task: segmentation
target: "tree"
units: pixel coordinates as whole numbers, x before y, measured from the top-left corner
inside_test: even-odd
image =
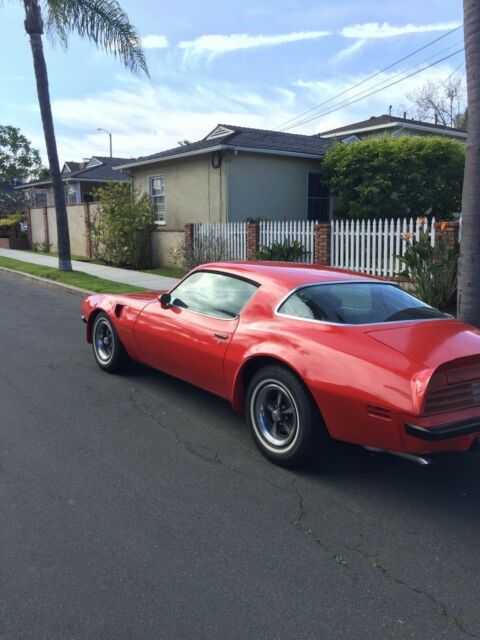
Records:
[[[65,197],[60,171],[50,100],[47,69],[44,55],[42,38],[45,24],[51,37],[58,40],[66,47],[68,43],[68,37],[73,33],[92,42],[98,47],[120,59],[126,67],[136,73],[143,72],[148,75],[148,70],[140,39],[126,14],[115,0],[23,0],[25,11],[24,27],[29,37],[33,59],[37,90],[52,183],[56,212],[59,259],[59,270],[71,270],[70,245]]]
[[[36,149],[32,148],[30,141],[23,135],[18,128],[7,125],[0,125],[0,181],[12,185],[19,184],[32,179],[38,178],[42,170],[42,165],[39,153]]]
[[[433,214],[436,218],[447,219],[460,210],[465,152],[462,143],[439,137],[415,137],[403,136],[398,138],[372,138],[349,144],[337,143],[327,152],[323,165],[325,183],[332,189],[335,200],[335,214],[339,217],[362,218],[389,218]]]
[[[430,81],[425,84],[418,90],[407,95],[408,99],[413,103],[413,108],[409,110],[412,116],[418,120],[435,122],[445,126],[453,127],[457,126],[457,121],[464,115],[466,107],[465,102],[465,96],[464,81],[462,75],[455,74],[443,81],[436,82]]]
[[[458,316],[468,322],[480,328],[480,85],[479,81],[480,67],[480,3],[476,0],[464,0],[464,30],[467,77],[468,111],[469,125],[462,202],[462,228],[458,280]]]

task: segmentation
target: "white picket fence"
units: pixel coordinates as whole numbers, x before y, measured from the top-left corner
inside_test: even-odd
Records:
[[[430,240],[433,247],[435,243],[435,218],[430,221],[409,219],[365,220],[337,220],[332,222],[331,239],[331,262],[332,266],[363,272],[371,275],[386,276],[392,276],[403,270],[401,263],[397,256],[403,256],[412,239],[418,240],[421,230],[430,231]]]
[[[195,242],[196,238],[201,238],[205,240],[216,238],[220,238],[224,246],[224,259],[229,260],[246,260],[247,256],[247,228],[245,222],[231,222],[229,223],[195,223],[193,226],[193,241]]]
[[[304,247],[305,255],[300,258],[297,262],[308,263],[314,262],[314,252],[315,246],[314,235],[315,221],[301,220],[296,221],[261,221],[259,225],[259,240],[260,248],[270,248],[273,243],[283,243],[286,239],[292,244],[295,240]]]

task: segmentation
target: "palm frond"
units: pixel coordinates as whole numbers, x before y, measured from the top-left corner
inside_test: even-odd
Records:
[[[49,35],[54,39],[57,38],[67,47],[69,34],[75,33],[91,41],[98,47],[120,59],[126,67],[135,73],[143,72],[148,76],[148,68],[140,37],[125,12],[120,6],[116,0],[44,0],[44,14]]]

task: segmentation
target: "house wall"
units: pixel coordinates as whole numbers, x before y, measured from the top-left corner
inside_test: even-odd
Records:
[[[225,177],[227,169],[225,161],[218,170],[213,168],[211,162],[211,153],[194,157],[133,168],[132,172],[134,188],[142,193],[148,193],[149,184],[148,177],[161,175],[165,176],[165,225],[161,225],[168,229],[178,229],[190,222],[205,222],[226,221],[226,182]]]
[[[298,220],[307,218],[308,176],[309,172],[319,172],[322,163],[317,160],[242,152],[235,155],[231,154],[228,163],[228,221],[237,221],[259,217],[269,220]]]

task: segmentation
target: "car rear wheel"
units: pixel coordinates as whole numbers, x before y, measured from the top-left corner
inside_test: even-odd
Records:
[[[261,368],[253,377],[248,387],[246,401],[246,417],[256,445],[267,458],[282,466],[297,466],[305,463],[321,452],[328,442],[328,435],[319,412],[307,389],[299,378],[287,368],[281,366],[274,365]]]
[[[109,317],[106,313],[102,312],[95,317],[92,330],[92,344],[94,356],[97,363],[102,370],[111,373],[116,373],[124,370],[130,363],[130,359],[124,348],[112,323]]]

